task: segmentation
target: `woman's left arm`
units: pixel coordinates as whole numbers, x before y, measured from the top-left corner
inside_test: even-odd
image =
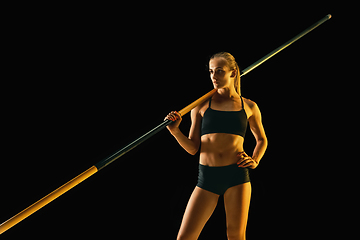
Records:
[[[250,127],[251,130],[256,140],[256,144],[252,157],[250,157],[244,152],[239,153],[238,155],[239,159],[238,163],[237,163],[239,167],[244,167],[244,168],[248,167],[252,169],[256,168],[264,154],[266,150],[268,143],[262,123],[261,113],[256,103],[249,100],[248,101],[248,105],[252,112],[252,114],[249,118],[248,120]]]
[[[260,110],[255,102],[251,102],[254,104],[251,104],[252,115],[249,119],[248,121],[249,121],[250,128],[256,140],[256,146],[253,153],[252,158],[258,165],[265,152],[268,144],[267,138],[265,134],[264,128],[262,123],[262,119]]]

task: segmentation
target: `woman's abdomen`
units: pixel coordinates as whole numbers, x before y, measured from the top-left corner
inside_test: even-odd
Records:
[[[202,135],[201,139],[200,162],[202,165],[211,166],[225,166],[233,164],[238,161],[237,154],[243,150],[243,141],[244,141],[243,137],[237,135],[221,133],[214,133],[210,134]]]

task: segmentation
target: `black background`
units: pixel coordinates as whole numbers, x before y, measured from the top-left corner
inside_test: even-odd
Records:
[[[300,2],[283,5],[277,4],[241,6],[223,2],[199,7],[177,3],[169,5],[139,4],[116,6],[49,6],[43,11],[36,11],[23,21],[15,22],[10,50],[15,51],[9,61],[12,74],[4,94],[10,93],[4,102],[4,137],[2,168],[0,222],[4,221],[160,123],[169,111],[179,110],[212,89],[207,68],[209,56],[220,51],[227,51],[233,54],[243,69],[331,12],[334,17],[242,78],[242,95],[256,102],[262,112],[264,125],[269,143],[268,149],[259,167],[251,172],[253,191],[247,233],[249,240],[258,239],[265,235],[279,239],[290,239],[294,236],[323,236],[318,223],[330,219],[333,215],[322,202],[334,194],[326,180],[330,176],[337,176],[339,170],[329,164],[335,146],[334,135],[326,129],[340,121],[333,114],[339,106],[335,92],[337,88],[335,69],[340,60],[337,56],[339,43],[340,15],[337,7],[326,5],[310,7]],[[12,239],[23,236],[47,239],[52,236],[81,238],[96,237],[103,239],[128,236],[138,239],[153,237],[160,239],[175,239],[189,197],[196,183],[198,156],[187,155],[168,132],[164,130],[56,200],[7,231],[2,237]],[[205,227],[199,239],[226,239],[225,215],[221,197],[217,209]],[[248,129],[244,149],[251,155],[256,142]],[[191,120],[186,114],[181,125],[183,132],[187,135]]]

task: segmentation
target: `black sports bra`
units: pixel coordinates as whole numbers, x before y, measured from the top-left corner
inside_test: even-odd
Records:
[[[242,106],[242,110],[238,111],[222,111],[211,109],[211,97],[209,100],[209,106],[205,112],[202,121],[201,132],[201,136],[206,134],[215,133],[225,133],[238,135],[244,137],[246,132],[247,126],[247,117],[246,113],[244,109],[244,103],[242,97],[241,98]]]

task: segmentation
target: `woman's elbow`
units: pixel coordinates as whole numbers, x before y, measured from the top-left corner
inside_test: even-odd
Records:
[[[198,151],[198,149],[193,149],[195,150],[191,150],[187,152],[192,155],[196,155],[196,154]]]
[[[265,135],[263,138],[259,139],[259,143],[260,142],[267,147],[268,143],[267,137]]]
[[[192,155],[196,155],[197,151],[198,153],[199,148],[199,144],[194,144],[194,146],[192,148],[187,150],[188,153]]]

